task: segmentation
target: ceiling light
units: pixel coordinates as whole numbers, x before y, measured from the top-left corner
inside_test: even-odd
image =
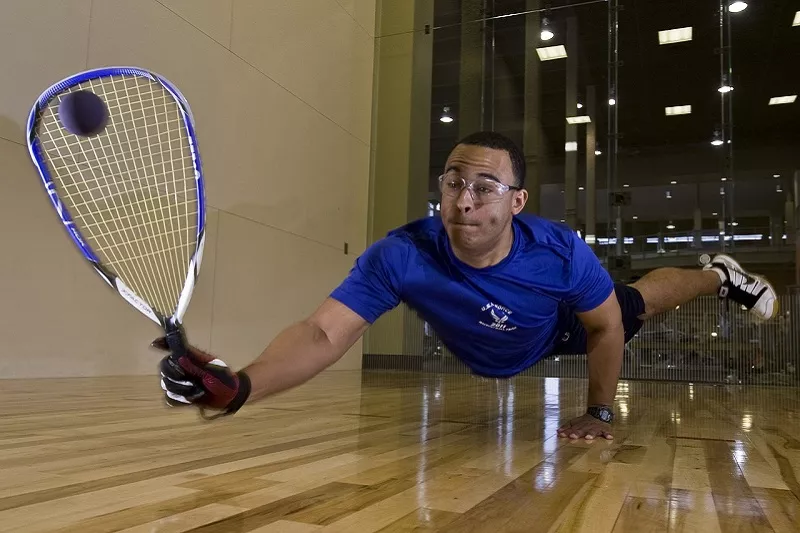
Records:
[[[635,215],[631,218],[634,220],[638,220],[638,216]]]
[[[677,184],[677,181],[676,180],[672,180],[670,183],[673,185]]]
[[[565,142],[565,152],[576,152],[578,147],[577,146],[577,142],[575,141]]]
[[[721,137],[721,133],[717,130],[715,132],[713,137],[711,143],[714,146],[720,146],[724,144],[722,139]]]
[[[589,116],[584,115],[582,116],[577,116],[567,117],[566,119],[569,124],[576,124],[587,123],[591,122],[591,120]]]
[[[722,177],[721,180],[723,182],[727,181],[727,177]]]
[[[578,189],[579,191],[583,191],[584,189],[584,187],[583,186],[579,186]]]
[[[684,27],[673,29],[658,31],[659,43],[662,45],[688,41],[692,41],[692,27]]]
[[[666,226],[666,229],[673,230],[675,229],[675,225],[671,222]]]
[[[583,108],[583,104],[579,102],[577,104],[577,109],[581,109]]]
[[[443,123],[452,123],[454,120],[452,116],[450,114],[450,108],[448,107],[444,107],[443,112],[439,120]]]
[[[553,60],[567,57],[567,53],[564,45],[558,45],[554,46],[548,47],[543,47],[537,48],[537,53],[541,61]]]
[[[595,153],[596,156],[598,156],[602,155],[602,151],[598,149],[596,149],[594,153]]]
[[[626,183],[624,184],[623,185],[624,188],[629,188],[630,186],[630,185]]]
[[[749,6],[746,2],[739,0],[730,3],[728,7],[730,12],[737,13],[745,10]]]
[[[786,95],[788,96],[773,97],[769,99],[769,105],[774,105],[787,104],[794,103],[798,95]]]
[[[616,105],[616,100],[615,98],[611,98],[608,100],[608,104],[612,106],[615,105]]]
[[[665,115],[668,116],[683,115],[690,114],[692,111],[691,105],[680,105],[678,106],[673,106],[665,107]]]
[[[712,216],[718,216],[718,212],[712,212]]]
[[[668,199],[672,199],[672,196],[671,191],[666,191],[666,198]]]
[[[542,21],[540,36],[541,40],[547,41],[553,38],[554,34],[550,27],[549,20],[545,17]]]
[[[780,178],[780,174],[773,174],[773,178]]]
[[[724,84],[718,88],[718,92],[722,93],[724,94],[732,91],[733,87],[727,84]]]
[[[797,11],[795,15],[793,21],[792,26],[800,26],[800,11]]]

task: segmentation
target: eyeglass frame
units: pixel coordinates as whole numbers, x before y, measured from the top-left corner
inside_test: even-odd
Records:
[[[500,196],[496,200],[488,202],[481,200],[481,203],[492,203],[495,201],[499,201],[502,196],[510,190],[519,191],[523,189],[523,187],[505,184],[494,178],[484,176],[484,179],[495,182],[499,186]],[[458,176],[464,184],[459,190],[457,194],[451,197],[458,197],[465,188],[469,190],[474,203],[478,201],[475,196],[475,192],[472,188],[475,182],[466,180],[463,176]],[[442,191],[442,183],[447,173],[438,176],[440,194],[441,193],[443,196],[447,194]]]

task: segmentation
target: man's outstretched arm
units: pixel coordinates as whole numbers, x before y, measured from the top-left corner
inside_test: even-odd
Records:
[[[369,325],[365,319],[335,299],[327,298],[311,316],[284,329],[252,363],[237,372],[231,370],[213,356],[193,347],[189,348],[189,354],[177,361],[168,355],[161,362],[162,385],[168,402],[172,405],[192,404],[233,413],[242,407],[245,402],[252,402],[299,385],[307,381],[340,359],[363,334]],[[166,344],[162,338],[153,343],[159,348],[166,349]]]
[[[283,330],[268,346],[260,356],[242,370],[248,375],[251,383],[250,401],[254,401],[302,384],[339,360],[365,332],[369,325],[363,318],[336,300],[328,297],[310,317]]]

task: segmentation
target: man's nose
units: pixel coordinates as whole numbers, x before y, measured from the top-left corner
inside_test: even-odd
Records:
[[[457,201],[457,206],[460,211],[464,212],[468,212],[474,208],[474,199],[471,191],[468,187],[464,187],[459,194]]]

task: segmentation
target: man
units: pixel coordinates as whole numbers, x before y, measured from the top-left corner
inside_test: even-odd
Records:
[[[527,200],[524,157],[518,147],[506,137],[492,132],[479,132],[460,141],[449,156],[439,183],[442,193],[441,216],[410,222],[370,246],[357,260],[349,274],[312,315],[282,331],[256,360],[235,374],[211,356],[194,348],[177,362],[166,356],[162,361],[162,386],[171,405],[191,404],[218,409],[222,415],[236,412],[247,401],[255,401],[305,382],[338,360],[379,316],[405,301],[437,332],[446,346],[479,376],[511,377],[549,355],[560,353],[587,353],[589,377],[587,412],[558,429],[559,436],[574,438],[612,438],[612,409],[625,344],[641,328],[643,321],[702,295],[716,295],[740,303],[765,320],[778,312],[776,294],[767,281],[747,273],[731,258],[721,254],[702,270],[657,269],[630,285],[615,284],[592,251],[569,227],[521,213]],[[163,339],[153,344],[164,347]]]

